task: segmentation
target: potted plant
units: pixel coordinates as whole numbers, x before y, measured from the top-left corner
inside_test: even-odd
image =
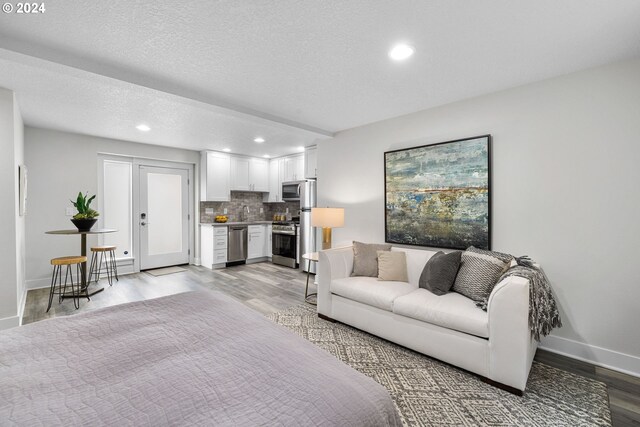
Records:
[[[77,214],[75,214],[71,220],[78,229],[80,231],[89,231],[97,221],[99,214],[98,212],[90,208],[90,204],[97,197],[94,195],[88,198],[79,191],[76,202],[71,201],[74,206],[77,210]]]

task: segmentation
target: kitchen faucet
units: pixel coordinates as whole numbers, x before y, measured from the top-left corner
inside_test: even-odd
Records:
[[[247,205],[243,205],[242,208],[240,215],[240,222],[246,222],[244,221],[248,218],[245,217],[245,209],[247,214],[249,214],[250,213],[249,208]]]

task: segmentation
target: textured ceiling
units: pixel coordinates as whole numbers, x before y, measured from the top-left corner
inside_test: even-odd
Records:
[[[273,131],[273,146],[308,144],[333,132],[615,61],[640,56],[640,2],[636,0],[556,0],[410,1],[358,0],[288,1],[284,0],[198,1],[189,2],[112,0],[105,2],[67,1],[46,4],[46,13],[39,15],[0,14],[0,85],[16,90],[27,123],[95,134],[97,117],[122,131],[103,135],[163,144],[173,137],[173,145],[197,148],[222,143],[242,145],[257,132]],[[416,47],[416,54],[405,63],[391,63],[386,52],[396,41],[405,41]],[[170,138],[149,134],[142,136],[130,130],[130,124],[146,121],[156,130],[162,121]],[[83,110],[84,128],[68,119]],[[17,51],[41,62],[14,56]],[[32,73],[37,84],[28,84]],[[243,150],[255,150],[250,143]]]

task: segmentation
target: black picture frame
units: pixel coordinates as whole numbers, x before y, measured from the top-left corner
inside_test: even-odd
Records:
[[[465,249],[470,246],[491,250],[492,166],[491,154],[492,138],[490,134],[470,137],[384,152],[385,206],[385,242],[394,244],[451,249]],[[416,173],[418,161],[421,169]],[[412,187],[422,183],[422,187]]]

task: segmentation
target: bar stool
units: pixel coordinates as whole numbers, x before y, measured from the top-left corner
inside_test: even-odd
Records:
[[[113,279],[119,281],[118,276],[115,252],[117,246],[109,245],[107,246],[97,246],[91,247],[92,254],[89,273],[88,283],[91,283],[93,277],[95,277],[95,281],[98,282],[102,271],[102,265],[104,263],[109,285],[112,286]]]
[[[55,294],[59,295],[59,303],[61,303],[64,297],[73,297],[75,309],[79,309],[79,301],[82,283],[82,279],[84,271],[84,264],[87,260],[87,256],[68,256],[55,258],[50,261],[53,266],[53,271],[48,306],[46,312],[49,311],[52,305],[53,298]],[[64,264],[66,267],[64,286],[62,284],[61,271]],[[76,265],[76,275],[77,279],[75,283],[73,279],[72,265]],[[67,283],[70,279],[71,294],[66,294]]]

